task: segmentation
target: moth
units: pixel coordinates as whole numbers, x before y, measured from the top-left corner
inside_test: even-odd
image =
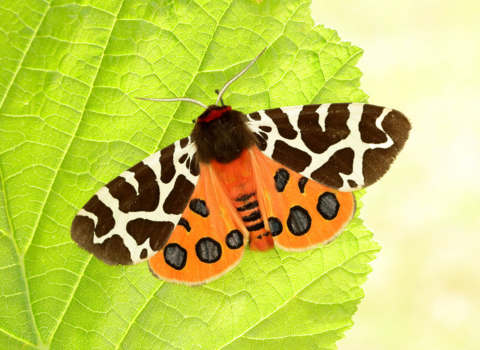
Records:
[[[152,155],[121,174],[98,191],[77,214],[72,222],[71,236],[79,246],[107,264],[136,264],[147,261],[153,275],[162,280],[191,286],[204,284],[223,275],[238,265],[248,243],[250,250],[265,251],[275,247],[288,251],[302,252],[331,242],[342,232],[353,218],[356,208],[355,198],[352,192],[373,184],[384,175],[406,142],[411,127],[408,119],[400,111],[368,104],[351,103],[319,104],[277,108],[244,114],[223,103],[222,96],[228,87],[251,67],[263,51],[219,91],[216,104],[207,106],[191,98],[145,99],[156,101],[183,101],[195,103],[206,110],[196,119],[191,135],[176,142]]]

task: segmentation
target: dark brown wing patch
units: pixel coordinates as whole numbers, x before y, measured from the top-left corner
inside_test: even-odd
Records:
[[[276,140],[274,150],[272,157],[275,160],[289,168],[297,172],[302,172],[310,165],[312,161],[312,157],[306,152],[300,149],[291,146],[285,142],[281,140]]]
[[[173,144],[161,150],[160,155],[160,159],[159,159],[161,166],[161,176],[160,178],[163,183],[169,183],[174,177],[176,172],[174,163],[173,159],[173,155],[175,150],[175,144]]]
[[[311,152],[320,154],[325,152],[331,146],[348,137],[350,131],[347,125],[348,115],[348,104],[338,104],[334,105],[331,105],[328,111],[328,115],[325,121],[325,127],[320,126],[320,115],[317,113],[318,105],[313,105],[303,106],[298,119],[298,126],[301,131],[301,136],[302,140]]]
[[[93,254],[99,259],[109,264],[134,264],[144,261],[163,248],[178,222],[189,201],[198,180],[198,171],[196,162],[190,162],[189,166],[185,163],[180,163],[180,159],[195,159],[195,149],[189,138],[178,141],[134,166],[120,175],[98,191],[96,195],[80,210],[72,222],[71,233],[73,239],[81,247]]]
[[[277,127],[277,129],[281,136],[286,139],[291,140],[295,139],[298,134],[294,129],[292,125],[289,120],[288,115],[284,113],[279,107],[275,109],[271,109],[267,115],[270,117]]]
[[[99,244],[94,244],[94,233],[95,227],[94,220],[85,216],[78,215],[73,219],[71,230],[72,234],[72,238],[78,245],[80,247],[91,253],[97,257],[102,256],[102,261],[109,265],[116,265],[120,264],[125,265],[129,265],[133,263],[130,256],[130,252],[127,247],[123,244],[123,240],[120,236],[115,235],[105,240]]]
[[[360,136],[361,134],[361,140],[366,143],[379,144],[387,142],[388,138],[384,131],[380,130],[375,124],[375,122],[382,113],[385,108],[377,106],[371,105],[365,105],[364,107],[359,126]]]
[[[156,180],[156,176],[153,170],[142,162],[140,162],[128,170],[125,177],[119,176],[106,185],[111,195],[119,201],[119,208],[123,213],[145,211],[150,212],[155,210],[158,206],[160,195],[160,190]],[[133,176],[138,188],[136,189],[131,183],[127,182],[127,178],[131,178],[131,174],[128,173],[133,173]]]
[[[353,162],[355,154],[351,148],[345,148],[338,151],[330,157],[328,161],[320,167],[311,173],[311,178],[316,181],[321,183],[328,187],[335,188],[339,188],[343,186],[343,180],[339,173],[346,174],[351,174],[353,170]]]
[[[176,178],[175,183],[173,188],[168,195],[163,205],[163,209],[165,213],[170,214],[178,215],[182,214],[196,186],[190,181],[182,174],[181,174]]]
[[[127,232],[134,238],[136,242],[139,246],[143,244],[147,239],[151,239],[149,241],[150,246],[153,251],[158,251],[164,246],[167,241],[170,234],[173,230],[175,226],[172,222],[166,221],[159,222],[140,218],[133,220],[129,221],[127,225]]]
[[[403,147],[408,137],[408,133],[411,128],[409,121],[403,114],[393,109],[385,118],[381,124],[383,129],[391,138],[393,142],[392,146],[388,148],[376,148],[365,151],[363,162],[363,174],[365,181],[365,186],[372,184],[378,180],[381,176],[387,172],[391,164]],[[361,137],[369,138],[373,138],[365,132]]]

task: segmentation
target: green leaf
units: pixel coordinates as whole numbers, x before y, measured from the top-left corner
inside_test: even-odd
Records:
[[[201,113],[199,106],[183,103],[158,103],[135,100],[134,96],[151,97],[189,96],[209,105],[215,101],[214,89],[219,88],[264,48],[269,47],[263,56],[241,80],[230,87],[224,98],[231,105],[245,112],[282,106],[327,102],[366,101],[367,95],[359,89],[360,70],[355,66],[363,51],[340,40],[335,31],[313,25],[307,0],[278,1],[224,0],[220,1],[74,0],[4,0],[0,8],[1,27],[0,34],[0,274],[0,343],[4,349],[93,349],[280,349],[335,348],[335,343],[352,324],[351,317],[364,293],[360,288],[370,270],[369,263],[380,249],[357,217],[337,240],[327,246],[304,253],[288,253],[275,249],[263,254],[247,251],[239,267],[218,280],[201,287],[187,287],[161,282],[151,276],[146,265],[123,267],[106,266],[71,242],[69,230],[74,215],[99,188],[123,171],[159,149],[188,134],[192,128],[191,120]]]

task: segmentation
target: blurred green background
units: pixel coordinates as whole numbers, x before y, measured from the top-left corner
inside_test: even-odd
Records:
[[[338,344],[339,350],[362,349],[376,350],[417,349],[480,349],[480,211],[478,201],[480,194],[480,113],[478,107],[480,96],[480,1],[413,0],[397,1],[368,0],[360,1],[337,0],[333,1],[313,1],[312,10],[315,22],[337,30],[343,41],[350,41],[366,51],[357,66],[362,70],[361,87],[370,96],[369,103],[389,106],[404,112],[413,124],[411,138],[389,173],[383,179],[368,190],[361,216],[383,248],[372,265],[374,270],[363,287],[366,295],[354,317],[355,325]]]

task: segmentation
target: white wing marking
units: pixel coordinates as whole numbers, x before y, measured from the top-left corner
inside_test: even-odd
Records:
[[[125,179],[125,181],[131,185],[135,189],[137,196],[139,193],[139,184],[136,178],[135,177],[135,173],[131,172],[127,170],[121,174],[119,176]]]

